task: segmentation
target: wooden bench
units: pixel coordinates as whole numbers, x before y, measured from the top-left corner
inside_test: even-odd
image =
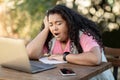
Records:
[[[106,56],[108,61],[111,62],[112,62],[113,69],[113,73],[115,80],[117,80],[118,76],[118,67],[120,67],[120,48],[114,48],[106,47],[104,48],[105,54]]]

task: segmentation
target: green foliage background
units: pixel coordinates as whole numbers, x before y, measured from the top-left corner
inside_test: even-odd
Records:
[[[10,10],[10,14],[12,18],[12,19],[16,25],[16,28],[14,29],[14,33],[18,33],[20,38],[28,37],[28,39],[34,38],[38,33],[39,32],[42,21],[43,17],[44,18],[46,10],[55,5],[56,4],[56,0],[48,0],[50,1],[46,0],[24,0],[21,4],[19,0],[16,0],[15,3],[15,8],[14,8]],[[25,33],[25,28],[27,29],[27,33]],[[26,35],[24,34],[30,34],[28,35],[24,36]]]

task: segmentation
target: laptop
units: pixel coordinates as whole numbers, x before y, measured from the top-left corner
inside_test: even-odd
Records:
[[[39,61],[33,61],[29,60],[29,58],[25,47],[24,40],[20,39],[16,39],[10,38],[0,37],[0,64],[3,68],[4,67],[17,70],[26,72],[31,73],[36,73],[38,72],[47,70],[55,68],[56,66],[52,64],[45,64]]]

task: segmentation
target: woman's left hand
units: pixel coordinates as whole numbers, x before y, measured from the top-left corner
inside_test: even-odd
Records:
[[[63,61],[63,55],[58,55],[60,54],[56,55],[55,54],[50,56],[49,55],[48,59],[52,59],[56,60]]]

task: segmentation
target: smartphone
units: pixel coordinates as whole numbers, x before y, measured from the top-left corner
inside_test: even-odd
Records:
[[[65,76],[66,75],[76,75],[74,71],[70,68],[61,68],[60,71],[61,74]]]

